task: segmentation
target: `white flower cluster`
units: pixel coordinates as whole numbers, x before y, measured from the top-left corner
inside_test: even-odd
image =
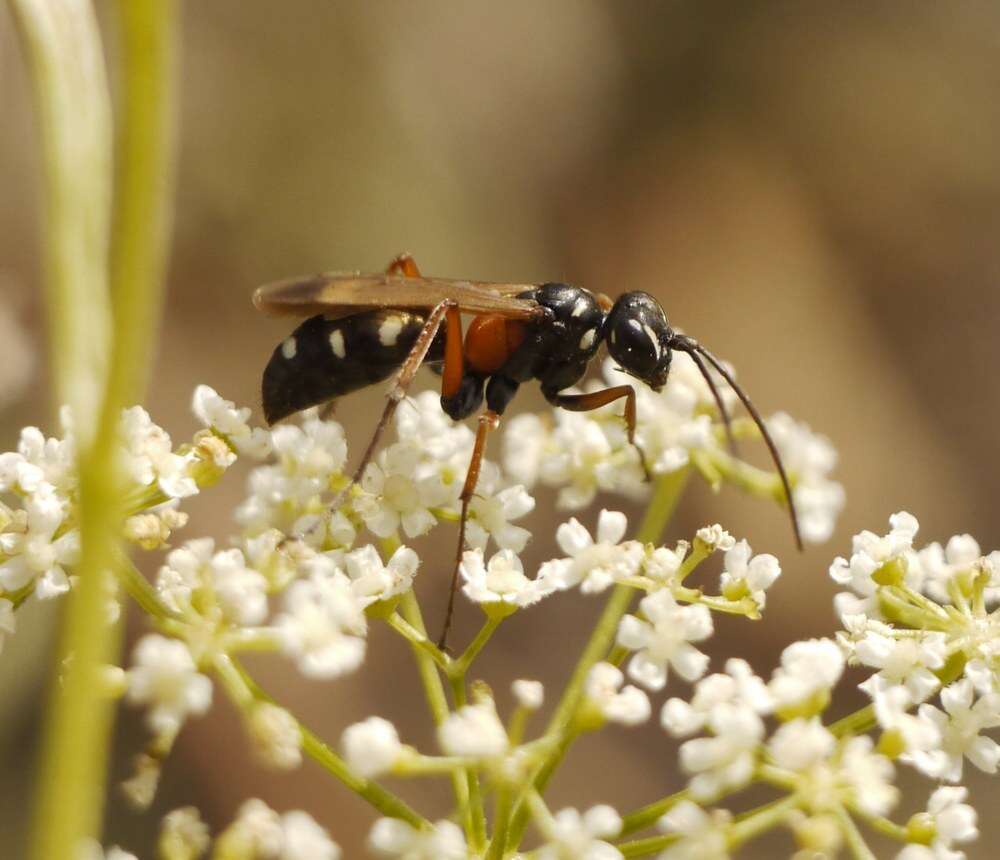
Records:
[[[888,535],[857,534],[850,559],[836,558],[829,575],[846,590],[835,599],[842,626],[835,636],[791,643],[768,679],[737,658],[712,673],[706,642],[714,632],[713,612],[759,619],[782,567],[715,523],[668,547],[629,539],[626,515],[609,509],[560,524],[553,535],[559,556],[527,569],[521,555],[531,534],[520,522],[535,505],[525,486],[557,485],[562,503],[579,508],[600,492],[644,493],[643,470],[613,407],[586,415],[556,411],[552,424],[531,416],[510,423],[505,453],[506,471],[484,462],[459,571],[463,592],[487,617],[467,651],[454,655],[430,643],[416,606],[419,540],[440,523],[455,521],[474,438],[470,430],[445,419],[433,393],[406,400],[396,413],[398,439],[376,455],[357,486],[350,486],[347,443],[341,425],[313,414],[269,431],[251,427],[248,413],[200,386],[193,407],[206,428],[178,450],[142,409],[126,410],[121,422],[130,514],[124,533],[142,547],[161,549],[184,519],[177,506],[242,456],[255,460],[236,519],[240,532],[225,543],[198,537],[167,550],[152,584],[131,582],[131,594],[151,613],[156,629],[140,639],[119,684],[127,701],[143,707],[154,738],[131,781],[131,795],[149,803],[161,762],[186,719],[208,711],[217,685],[240,709],[253,752],[269,767],[291,769],[310,754],[385,814],[369,832],[368,847],[377,856],[410,860],[514,855],[530,822],[533,858],[657,856],[662,859],[727,856],[746,841],[777,826],[789,827],[804,852],[833,855],[846,842],[856,849],[865,823],[903,843],[902,860],[964,857],[958,846],[976,837],[976,817],[960,784],[966,763],[991,774],[1000,770],[1000,744],[988,733],[1000,725],[1000,553],[984,554],[967,534],[917,549],[918,522],[906,512],[892,516]],[[363,666],[372,629],[390,627],[412,647],[435,719],[438,756],[408,746],[388,719],[372,716],[343,730],[338,756],[257,687],[239,662],[242,651],[280,652],[308,678],[334,680]],[[0,455],[0,639],[14,631],[15,609],[29,594],[51,597],[70,588],[78,541],[72,432],[57,441],[29,428],[15,453]],[[576,589],[585,594],[611,593],[618,612],[599,621],[600,648],[589,649],[546,731],[530,739],[525,728],[546,700],[541,683],[517,680],[509,718],[483,682],[467,683],[468,668],[504,618]],[[662,729],[679,744],[678,761],[687,781],[683,795],[624,816],[608,805],[549,811],[543,792],[548,776],[579,735],[613,724],[639,727],[658,711]],[[670,385],[659,395],[639,387],[639,443],[655,475],[689,466],[773,496],[774,479],[729,455],[710,391],[687,357],[678,355]],[[306,813],[279,814],[252,800],[213,842],[216,856],[335,860],[340,850]],[[825,538],[842,503],[842,490],[828,478],[836,459],[827,441],[780,414],[769,422],[789,469],[805,537]],[[431,823],[375,780],[445,774],[455,785],[457,815]],[[194,812],[181,809],[165,819],[159,851],[167,860],[204,854],[213,840]],[[901,825],[889,819],[901,800],[894,780],[901,764],[940,782],[924,811]],[[871,706],[835,723],[825,718],[847,666],[865,666]],[[754,783],[764,783],[780,796],[760,808],[732,812],[714,805]],[[484,797],[495,801],[496,837],[485,833]],[[658,819],[662,834],[625,845],[631,835]],[[717,580],[703,575],[715,563]]]
[[[749,482],[750,469],[733,470],[720,424],[721,417],[710,389],[689,354],[674,353],[669,383],[659,394],[642,385],[634,385],[637,401],[636,446],[629,443],[619,404],[584,413],[557,410],[545,415],[521,415],[511,420],[504,438],[504,465],[509,475],[530,489],[537,483],[559,488],[558,506],[575,510],[588,506],[598,493],[614,492],[641,499],[649,487],[638,451],[642,451],[649,473],[662,476],[693,464],[714,484],[725,474],[761,495],[773,494],[773,483]],[[844,503],[844,488],[829,477],[836,464],[836,453],[829,441],[782,412],[766,421],[792,482],[794,499],[804,540],[815,542],[827,541]],[[630,384],[634,381],[607,360],[603,371],[607,386]],[[737,403],[734,393],[720,379],[719,390],[730,414]],[[607,387],[593,382],[585,390]]]

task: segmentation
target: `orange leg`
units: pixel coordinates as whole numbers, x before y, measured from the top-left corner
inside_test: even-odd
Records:
[[[635,447],[639,454],[640,460],[646,479],[650,481],[651,477],[644,453],[635,440],[636,420],[636,397],[634,388],[630,385],[623,385],[579,395],[557,394],[546,397],[555,406],[572,411],[585,412],[597,409],[621,398],[625,398],[624,418],[626,425],[629,442]]]
[[[401,275],[405,277],[420,277],[421,273],[412,255],[406,252],[396,256],[390,263],[386,269],[386,274],[391,275]]]
[[[454,610],[454,602],[457,589],[459,569],[465,547],[465,535],[469,504],[475,493],[486,448],[487,434],[499,426],[499,415],[491,410],[487,410],[480,415],[474,447],[466,477],[460,497],[461,507],[458,546],[450,585],[448,602],[444,624],[437,644],[441,650],[445,650]]]

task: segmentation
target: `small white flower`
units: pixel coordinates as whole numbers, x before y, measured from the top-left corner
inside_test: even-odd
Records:
[[[201,818],[197,809],[191,805],[173,810],[163,817],[158,843],[159,855],[165,858],[198,858],[206,852],[210,843],[209,828]]]
[[[974,808],[963,802],[967,798],[968,790],[962,786],[942,786],[933,792],[930,796],[926,813],[921,815],[921,825],[933,826],[934,838],[929,846],[909,846],[909,848],[918,848],[925,852],[903,850],[897,857],[905,860],[964,860],[964,853],[953,849],[954,844],[973,841],[979,834],[977,823],[977,814]]]
[[[714,810],[710,813],[688,800],[683,800],[670,809],[659,821],[659,828],[669,834],[677,834],[681,838],[660,854],[658,860],[728,860],[729,856],[727,835],[731,817],[725,810]]]
[[[76,447],[71,434],[67,433],[67,439],[47,438],[38,428],[28,427],[21,430],[17,452],[0,453],[0,493],[15,489],[22,494],[32,494],[45,485],[52,487],[62,496],[69,496],[77,486]]]
[[[780,725],[774,733],[768,744],[768,750],[775,765],[788,770],[800,772],[824,761],[831,756],[836,746],[836,739],[816,718],[807,720],[797,719]]]
[[[874,689],[897,685],[904,685],[915,703],[923,701],[941,686],[934,671],[943,667],[946,658],[947,638],[944,633],[932,631],[897,631],[891,626],[875,620],[865,619],[856,629],[857,641],[853,643],[853,655],[864,664],[880,671],[861,686],[870,695],[874,695]]]
[[[873,697],[876,718],[881,728],[887,732],[894,732],[902,742],[906,752],[914,752],[934,750],[940,745],[942,738],[940,732],[935,724],[907,712],[914,703],[913,697],[905,687],[873,684],[858,685]],[[874,676],[870,681],[874,681],[878,676]]]
[[[509,739],[491,701],[464,706],[450,715],[438,728],[438,736],[439,744],[446,754],[454,756],[485,757],[494,757],[504,754],[509,746]]]
[[[292,809],[281,816],[282,840],[282,848],[277,860],[339,860],[341,853],[339,846],[332,840],[326,830],[319,825],[307,812]]]
[[[213,594],[227,620],[242,625],[260,624],[268,615],[267,581],[263,575],[247,566],[245,558],[239,548],[214,552],[214,541],[210,538],[189,540],[181,547],[170,552],[157,577],[157,588],[165,603],[176,612],[194,612],[192,601],[197,592]]]
[[[585,694],[588,700],[606,720],[628,726],[639,724],[648,720],[651,713],[651,706],[647,695],[637,687],[629,685],[623,687],[624,675],[618,668],[607,662],[599,662],[590,669],[585,685]]]
[[[930,777],[955,783],[962,778],[963,757],[985,773],[996,773],[1000,764],[1000,744],[980,733],[985,729],[1000,726],[1000,694],[992,693],[981,696],[973,705],[974,689],[971,680],[963,679],[944,688],[940,694],[944,712],[930,704],[922,704],[917,711],[920,719],[931,723],[942,735],[942,749],[909,754],[907,760]]]
[[[331,560],[320,557],[315,560],[312,575],[307,579],[294,582],[285,593],[285,612],[275,619],[275,624],[282,635],[284,650],[298,661],[299,670],[308,677],[323,679],[334,678],[357,669],[363,660],[365,652],[366,622],[362,603],[358,598],[349,579],[342,571],[331,567]]]
[[[898,800],[898,791],[892,783],[894,771],[891,761],[873,752],[873,740],[867,735],[847,738],[838,745],[837,740],[816,718],[792,720],[779,727],[768,744],[768,751],[775,766],[800,774],[798,790],[810,803],[814,809],[825,809],[846,801],[873,815],[885,815]]]
[[[746,540],[741,540],[725,553],[724,568],[721,578],[721,592],[729,599],[738,599],[745,595],[750,597],[759,609],[764,609],[766,598],[766,591],[782,573],[777,557],[770,554],[759,554],[753,557],[750,546]]]
[[[369,463],[361,480],[361,488],[366,492],[355,500],[354,506],[370,531],[380,537],[387,537],[395,533],[400,526],[409,539],[429,532],[437,521],[429,509],[437,502],[428,495],[428,488],[417,476],[421,452],[416,442],[407,441],[394,444],[380,454],[376,462]]]
[[[669,664],[684,680],[693,681],[702,676],[708,667],[709,658],[689,643],[709,638],[713,630],[711,615],[707,607],[701,605],[683,606],[677,603],[670,591],[663,589],[642,599],[638,607],[646,620],[630,615],[623,616],[619,626],[617,636],[618,644],[635,652],[628,666],[629,677],[651,690],[661,690],[666,684]]]
[[[484,550],[491,536],[497,547],[518,553],[523,550],[531,535],[527,529],[512,524],[511,521],[519,519],[531,512],[535,506],[535,501],[521,484],[500,490],[496,495],[476,495],[472,500],[469,507],[470,517],[467,523],[467,539],[470,546]]]
[[[524,574],[521,560],[510,550],[502,550],[493,555],[485,565],[482,552],[479,548],[464,553],[460,567],[461,576],[465,581],[462,592],[471,600],[478,603],[490,603],[501,602],[520,608],[532,605],[553,592],[554,584],[547,578],[530,579]]]
[[[762,718],[746,707],[730,704],[721,704],[714,709],[707,723],[715,737],[691,739],[680,746],[679,761],[686,772],[693,775],[689,783],[689,789],[694,799],[707,800],[725,791],[735,790],[750,782],[756,766],[756,752],[765,732]]]
[[[382,718],[373,716],[350,726],[342,733],[341,746],[347,765],[363,777],[370,778],[389,772],[402,753],[402,746],[395,728],[392,723]]]
[[[595,541],[586,529],[574,518],[558,527],[556,537],[559,546],[569,557],[545,562],[541,568],[538,577],[551,581],[558,589],[567,589],[579,584],[584,594],[603,591],[614,582],[634,576],[637,572],[643,556],[643,547],[636,541],[621,542],[627,529],[627,520],[623,513],[602,510],[599,515]]]
[[[25,501],[26,516],[23,521],[17,521],[18,530],[0,533],[0,551],[8,557],[0,565],[0,587],[9,592],[15,591],[35,580],[37,596],[45,600],[67,592],[70,585],[64,566],[76,564],[79,554],[79,532],[74,528],[56,538],[56,533],[64,525],[65,505],[51,486],[45,485]]]
[[[250,428],[248,421],[251,411],[248,407],[237,408],[234,403],[219,396],[215,390],[206,385],[197,385],[192,400],[192,409],[196,417],[207,427],[213,429],[222,436],[241,454],[257,460],[264,460],[271,452],[271,441],[269,432],[262,428]]]
[[[796,421],[785,413],[777,413],[767,419],[766,423],[787,471],[794,476],[793,498],[803,540],[815,543],[824,542],[830,538],[838,516],[845,503],[844,486],[828,478],[837,463],[837,453],[827,438],[812,431],[805,423]]]
[[[412,549],[402,546],[396,549],[387,564],[383,563],[380,555],[373,545],[366,545],[343,556],[343,561],[346,572],[352,581],[355,592],[362,601],[368,603],[387,599],[404,593],[411,588],[419,563],[417,555]]]
[[[154,733],[170,734],[177,731],[189,715],[203,714],[211,704],[212,688],[210,679],[199,673],[189,650],[183,642],[149,633],[138,642],[133,653],[133,666],[128,672],[128,699],[131,703],[149,706],[147,721]]]
[[[230,825],[216,840],[215,853],[220,856],[278,858],[283,848],[284,834],[281,817],[264,802],[256,798],[245,801],[241,806],[234,821]]]
[[[922,588],[927,594],[940,603],[950,603],[949,584],[956,575],[969,570],[980,561],[982,554],[978,543],[968,534],[952,536],[944,549],[938,542],[931,543],[917,553],[913,563],[918,570]]]
[[[577,860],[616,860],[623,856],[620,851],[602,838],[615,838],[620,833],[622,821],[617,812],[609,805],[596,805],[582,814],[576,808],[566,808],[554,813],[550,831],[546,833],[546,843],[537,850],[538,860],[563,860],[568,857]]]
[[[393,818],[381,818],[376,821],[369,835],[368,844],[374,853],[381,857],[403,860],[468,860],[469,855],[463,833],[459,826],[450,821],[444,820],[436,821],[431,830],[418,830],[405,821]]]
[[[798,706],[818,695],[827,695],[843,673],[845,661],[843,653],[834,641],[827,639],[813,639],[794,643],[783,650],[781,658],[781,666],[775,670],[769,685],[769,690],[775,701],[775,708],[780,711]]]
[[[297,721],[289,711],[271,703],[263,702],[256,705],[251,712],[248,721],[248,733],[253,743],[255,752],[262,763],[280,770],[290,770],[300,766],[302,759],[301,749],[302,741],[302,733]]]
[[[529,680],[519,679],[512,682],[512,690],[519,707],[532,711],[539,709],[542,705],[544,701],[544,688],[541,682]]]
[[[736,541],[721,525],[717,524],[703,527],[697,530],[695,537],[699,541],[705,546],[707,552],[721,551],[727,552],[735,547]]]
[[[909,560],[913,557],[912,544],[919,527],[917,519],[907,512],[898,512],[890,517],[890,532],[884,536],[879,536],[869,531],[863,531],[853,537],[853,553],[849,562],[841,557],[836,558],[829,569],[829,574],[836,583],[846,586],[863,598],[871,598],[877,586],[872,577],[879,570],[888,564],[897,560],[903,563],[908,573],[913,574]],[[874,603],[870,610],[867,614],[874,614]]]
[[[679,541],[675,548],[661,547],[655,548],[652,552],[645,555],[642,561],[642,571],[645,576],[652,580],[660,587],[669,587],[680,584],[677,575],[690,548],[690,544],[686,541]]]
[[[188,474],[189,458],[173,453],[171,439],[164,429],[155,424],[144,408],[136,405],[123,411],[121,419],[126,468],[132,480],[141,487],[156,483],[168,498],[181,498],[196,494],[198,490],[197,482]]]
[[[661,714],[661,726],[676,737],[686,737],[706,727],[718,706],[731,705],[761,715],[769,714],[773,709],[773,701],[764,681],[755,675],[747,662],[739,659],[729,659],[726,664],[726,674],[719,673],[708,676],[698,682],[690,703],[678,698],[671,698],[664,704]]]

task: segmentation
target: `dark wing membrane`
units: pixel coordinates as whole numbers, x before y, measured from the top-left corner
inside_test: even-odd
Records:
[[[334,318],[374,308],[393,308],[419,310],[429,309],[446,299],[456,299],[461,310],[471,313],[495,313],[511,319],[527,319],[536,315],[538,306],[534,300],[515,298],[517,294],[533,289],[535,285],[496,283],[434,278],[417,278],[383,275],[337,274],[322,274],[312,277],[286,280],[262,286],[255,291],[253,301],[258,309],[271,314],[302,316],[321,314]]]

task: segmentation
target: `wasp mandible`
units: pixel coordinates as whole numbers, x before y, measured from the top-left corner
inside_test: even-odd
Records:
[[[262,385],[263,408],[268,424],[395,376],[382,414],[351,482],[358,483],[396,409],[423,363],[438,365],[442,369],[441,408],[454,420],[464,419],[486,406],[480,415],[472,456],[460,497],[461,511],[457,554],[440,645],[444,645],[452,618],[459,565],[464,547],[469,504],[474,494],[488,437],[522,383],[538,380],[543,395],[554,406],[573,411],[592,411],[622,398],[629,441],[635,445],[636,397],[634,388],[627,384],[581,394],[562,393],[580,381],[603,342],[622,370],[658,391],[667,383],[673,351],[687,352],[707,382],[731,442],[730,416],[708,368],[709,364],[735,392],[760,431],[780,476],[798,549],[802,548],[798,520],[786,471],[771,436],[756,407],[726,367],[697,340],[672,330],[660,303],[647,292],[629,291],[615,299],[564,283],[515,284],[423,277],[409,253],[394,258],[384,274],[336,273],[283,281],[258,288],[252,300],[264,312],[309,317],[275,349],[264,371]],[[463,339],[461,313],[475,315]]]

